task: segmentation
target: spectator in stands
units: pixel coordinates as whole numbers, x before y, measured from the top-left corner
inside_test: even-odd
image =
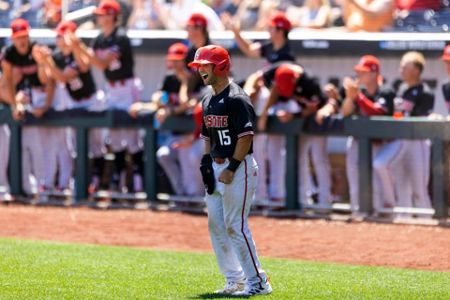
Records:
[[[237,0],[233,0],[226,8],[224,12],[220,16],[224,24],[228,30],[233,29],[228,20],[231,18],[236,20],[236,22],[239,22],[241,30],[266,30],[267,26],[267,20],[272,14],[276,6],[273,1],[253,0],[245,0],[241,1]]]
[[[42,21],[45,26],[52,28],[56,27],[56,26],[61,20],[61,0],[46,0],[45,3],[44,8],[43,19]]]
[[[270,35],[270,41],[263,44],[256,42],[251,43],[247,41],[241,36],[240,29],[240,24],[239,20],[227,19],[227,23],[234,33],[237,44],[240,50],[247,56],[253,58],[259,58],[264,57],[269,65],[281,61],[295,61],[295,57],[291,51],[288,36],[288,34],[292,27],[291,23],[288,19],[285,14],[281,12],[278,12],[273,15],[268,23],[268,28]]]
[[[130,29],[163,29],[163,24],[158,18],[154,11],[152,3],[159,0],[133,0],[133,8],[130,17],[129,16],[127,27]]]
[[[414,203],[419,208],[431,208],[430,198],[428,192],[428,185],[430,177],[430,148],[429,141],[425,140],[410,140],[401,139],[388,142],[385,146],[387,149],[380,159],[374,162],[374,170],[380,180],[386,203],[396,203],[401,207],[412,207]],[[412,51],[404,54],[400,63],[400,71],[403,82],[398,91],[395,100],[395,114],[416,117],[422,117],[429,116],[433,109],[434,105],[434,96],[430,89],[422,80],[421,76],[425,66],[425,58],[421,53]],[[402,176],[393,173],[394,170],[403,170]],[[398,217],[410,217],[410,214],[399,214]]]
[[[191,15],[195,13],[201,13],[208,21],[208,30],[224,30],[224,27],[220,19],[213,9],[199,0],[173,0],[172,2],[165,5],[161,5],[157,2],[154,3],[155,11],[161,21],[163,22],[166,29],[175,30],[180,30],[184,28]]]
[[[292,5],[288,7],[286,13],[290,20],[292,20],[292,24],[294,28],[297,27],[314,29],[318,29],[328,27],[330,23],[331,17],[331,8],[330,4],[328,0],[306,0],[304,5],[301,7],[299,7]]]
[[[393,20],[393,14],[395,5],[393,0],[342,0],[342,13],[346,28],[350,31],[361,31],[376,32],[384,30],[392,26]]]
[[[438,0],[396,0],[395,3],[396,9],[402,11],[423,10],[431,9],[436,11],[440,9],[442,5],[442,1]]]

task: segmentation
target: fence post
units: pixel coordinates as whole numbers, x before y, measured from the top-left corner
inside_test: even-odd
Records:
[[[77,201],[87,199],[88,195],[88,133],[88,129],[84,127],[78,126],[76,129],[76,154],[77,152],[76,161],[75,188],[76,189],[74,198],[76,202]]]
[[[11,122],[9,125],[11,134],[9,151],[10,157],[9,164],[10,162],[9,169],[11,192],[12,195],[18,195],[22,194],[22,129],[20,124],[16,122]]]
[[[432,165],[433,187],[433,201],[435,212],[435,217],[439,219],[447,217],[448,213],[447,209],[448,193],[448,176],[449,168],[448,170],[447,148],[448,147],[446,142],[440,139],[436,138],[432,140]]]
[[[298,167],[298,146],[300,137],[299,135],[288,134],[286,137],[286,188],[287,186],[286,208],[293,210],[297,209],[301,209],[298,199],[298,175],[299,171]]]
[[[370,138],[366,137],[358,137],[358,162],[359,184],[359,210],[364,213],[371,214],[373,209],[372,174],[372,151],[371,142]]]
[[[144,154],[145,158],[144,163],[144,185],[148,201],[152,202],[157,200],[157,182],[156,165],[157,131],[152,127],[147,127],[144,141]]]

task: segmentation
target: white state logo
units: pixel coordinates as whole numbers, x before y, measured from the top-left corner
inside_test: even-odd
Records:
[[[246,123],[244,127],[251,127],[252,126],[252,122],[250,121],[247,123]]]
[[[218,103],[224,103],[224,99],[223,98],[220,100],[219,101]]]

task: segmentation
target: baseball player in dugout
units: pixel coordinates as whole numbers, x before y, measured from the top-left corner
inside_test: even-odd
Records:
[[[57,48],[52,53],[49,48],[42,47],[40,53],[42,63],[46,68],[48,73],[57,81],[55,101],[57,102],[57,109],[79,108],[88,109],[101,109],[100,101],[97,96],[96,86],[90,69],[89,58],[78,51],[75,56],[71,43],[71,36],[75,34],[77,27],[76,23],[68,21],[64,21],[59,23],[56,29],[56,44]],[[73,163],[70,153],[74,145],[67,145],[71,139],[67,137],[69,131],[64,128],[62,132],[56,127],[53,132],[56,139],[54,148],[59,149],[58,158],[59,172],[58,188],[63,190],[68,188],[70,178],[72,174]],[[91,129],[89,132],[89,156],[91,157],[93,166],[92,170],[93,182],[98,182],[103,168],[103,158],[104,152],[103,141],[103,137],[101,129]]]
[[[201,136],[204,140],[204,154],[201,161],[200,168],[205,185],[206,193],[205,199],[208,212],[208,226],[212,243],[221,273],[226,277],[226,284],[224,289],[217,291],[219,293],[247,296],[272,293],[272,289],[267,276],[262,268],[256,252],[256,248],[248,224],[248,217],[253,197],[256,187],[258,167],[253,157],[252,142],[254,131],[255,114],[249,98],[241,88],[229,80],[230,58],[228,52],[220,46],[210,45],[198,49],[190,66],[197,69],[205,84],[212,86],[212,91],[205,96],[202,101],[203,109],[203,119]]]
[[[166,57],[167,67],[168,74],[164,77],[161,87],[152,96],[152,102],[139,102],[132,105],[130,109],[131,116],[136,117],[141,110],[154,111],[156,120],[161,124],[171,115],[182,115],[193,111],[198,103],[196,96],[204,86],[203,83],[198,82],[197,86],[190,92],[188,85],[190,71],[184,62],[188,52],[188,47],[182,43],[175,43],[169,47]],[[158,161],[166,174],[176,195],[197,196],[203,194],[203,188],[199,174],[192,175],[192,170],[197,168],[201,153],[201,147],[193,147],[195,141],[193,133],[175,132],[170,132],[162,145],[156,153]]]
[[[450,75],[450,45],[447,45],[445,48],[441,57],[442,61],[443,61],[448,78],[446,83],[442,85],[442,91],[447,108],[450,114],[450,79],[449,81]]]
[[[101,32],[92,42],[90,49],[72,34],[73,53],[83,53],[88,57],[91,64],[103,71],[106,81],[105,91],[106,105],[108,108],[128,111],[131,105],[140,100],[140,94],[143,88],[139,78],[134,76],[134,59],[131,44],[124,28],[119,27],[120,11],[120,4],[114,0],[103,0],[95,10],[96,20]],[[108,133],[111,150],[114,154],[115,158],[116,169],[115,178],[121,178],[120,182],[123,182],[125,166],[125,155],[127,150],[132,156],[133,160],[134,184],[134,192],[142,190],[142,173],[143,175],[142,162],[143,155],[142,146],[142,142],[136,129],[110,129]]]
[[[366,117],[381,115],[392,116],[395,94],[393,90],[382,88],[382,78],[380,74],[380,63],[378,59],[371,55],[364,55],[355,66],[356,78],[345,77],[343,81],[345,92],[344,100],[341,108],[341,112],[344,117],[354,115]],[[347,141],[346,169],[350,192],[350,199],[352,214],[356,218],[359,214],[359,194],[358,155],[358,140],[350,136]],[[384,207],[393,207],[395,203],[384,202],[381,193],[381,188],[377,176],[373,176],[374,208],[376,211]],[[384,152],[383,147],[383,142],[379,141],[372,142],[373,159],[373,163],[377,163]]]
[[[401,207],[408,207],[431,208],[431,203],[428,191],[428,185],[430,177],[430,144],[429,140],[394,140],[383,145],[383,154],[379,154],[380,159],[374,162],[374,169],[380,181],[384,198],[387,203],[395,203]],[[425,66],[425,58],[421,53],[413,51],[404,54],[400,63],[400,74],[403,81],[398,90],[397,96],[394,100],[394,116],[426,117],[430,115],[434,106],[434,96],[429,87],[423,82],[421,77]],[[399,214],[395,217],[404,218],[410,218],[411,214]]]
[[[4,48],[2,52],[3,87],[3,96],[7,103],[12,104],[13,112],[13,117],[17,120],[23,119],[27,110],[29,112],[39,119],[51,107],[54,90],[54,83],[50,77],[46,74],[44,68],[36,63],[39,52],[40,45],[30,41],[29,35],[30,27],[27,21],[23,19],[16,19],[11,24],[12,35],[11,36],[12,44]],[[22,187],[25,193],[30,194],[36,194],[39,190],[51,185],[53,181],[53,177],[46,173],[46,165],[49,159],[48,154],[44,149],[45,138],[47,135],[47,129],[37,127],[27,126],[23,128],[22,141],[22,154],[23,158],[22,169],[23,178],[22,183]]]
[[[268,23],[268,29],[270,36],[270,41],[263,44],[256,42],[251,43],[247,41],[241,36],[240,29],[240,24],[238,19],[232,19],[229,15],[224,15],[224,20],[223,21],[228,23],[228,27],[231,28],[235,36],[235,39],[240,50],[247,56],[253,58],[265,58],[267,64],[271,64],[282,61],[295,61],[295,58],[290,48],[288,34],[292,28],[292,24],[283,12],[276,12],[270,19]]]
[[[288,122],[295,117],[300,117],[304,119],[306,124],[315,120],[315,113],[326,104],[326,99],[317,80],[307,73],[303,67],[294,63],[287,63],[281,62],[275,64],[263,72],[262,76],[266,85],[271,88],[271,94],[267,103],[258,121],[258,130],[265,131],[268,116],[271,110],[281,122]],[[332,200],[331,195],[331,180],[330,167],[327,150],[327,141],[326,137],[320,136],[308,135],[301,138],[299,142],[299,149],[298,164],[300,173],[299,176],[299,199],[301,203],[307,203],[309,197],[313,193],[314,185],[311,175],[309,155],[311,155],[312,161],[318,184],[318,201],[324,208],[330,204]],[[279,139],[279,149],[285,149],[285,139]],[[284,179],[285,167],[285,163],[282,163],[283,171],[280,172],[280,176]],[[280,150],[276,151],[281,154]]]

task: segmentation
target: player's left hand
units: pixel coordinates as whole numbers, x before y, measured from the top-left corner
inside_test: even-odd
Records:
[[[234,172],[228,169],[224,169],[226,170],[223,170],[218,179],[218,181],[223,183],[226,184],[230,184],[232,181],[234,176]]]

